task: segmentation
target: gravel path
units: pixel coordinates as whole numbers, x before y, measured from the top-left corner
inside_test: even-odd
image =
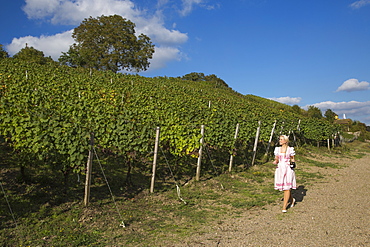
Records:
[[[299,187],[294,194],[297,200],[296,207],[289,209],[286,214],[281,213],[281,202],[265,207],[265,210],[250,210],[240,217],[226,220],[221,224],[204,229],[206,233],[192,235],[179,246],[235,247],[242,246],[370,246],[370,154],[360,159],[342,159],[334,162],[349,165],[342,169],[326,168],[321,168],[320,172],[327,175],[324,182],[317,183],[307,188]]]

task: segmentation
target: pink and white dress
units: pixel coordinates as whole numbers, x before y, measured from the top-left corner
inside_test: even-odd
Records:
[[[286,153],[280,153],[281,147],[276,147],[274,151],[274,155],[279,157],[279,161],[277,167],[275,171],[275,179],[274,188],[277,190],[281,191],[285,190],[296,189],[296,181],[295,174],[294,170],[290,168],[290,157],[295,155],[295,151],[293,147],[288,147]]]

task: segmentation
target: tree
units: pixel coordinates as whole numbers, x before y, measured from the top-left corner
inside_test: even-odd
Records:
[[[332,123],[333,123],[336,118],[337,116],[338,118],[338,115],[330,109],[327,109],[324,115],[327,120]]]
[[[293,113],[294,112],[298,114],[302,114],[303,111],[299,106],[295,104],[295,105],[292,106]]]
[[[213,82],[215,83],[215,87],[223,86],[228,87],[227,83],[223,80],[219,78],[215,75],[214,74],[208,75],[203,74],[205,73],[193,72],[180,77],[184,80],[195,81],[208,81]]]
[[[317,118],[319,119],[323,118],[321,110],[317,107],[313,106],[309,106],[307,111],[308,117]]]
[[[205,80],[207,81],[211,81],[215,83],[215,87],[218,87],[223,86],[228,87],[228,84],[223,80],[217,77],[216,75],[213,74],[205,76]]]
[[[50,63],[48,62],[53,62],[53,59],[50,57],[45,57],[43,52],[36,49],[32,47],[28,47],[28,46],[26,42],[26,47],[21,49],[18,53],[13,56],[14,59],[18,59],[34,63],[43,64]]]
[[[132,22],[118,15],[107,16],[103,16],[95,18],[90,17],[85,19],[78,27],[74,29],[72,36],[76,42],[72,45],[67,53],[63,53],[59,60],[62,64],[66,64],[72,66],[80,66],[98,69],[99,70],[110,70],[116,73],[117,71],[122,70],[137,71],[146,70],[149,66],[149,59],[151,59],[154,52],[154,46],[146,35],[141,34],[137,37],[135,34],[135,24]]]
[[[205,77],[204,73],[193,72],[188,74],[187,74],[182,77],[183,80],[196,81],[205,81]]]
[[[0,59],[3,59],[9,57],[8,53],[3,49],[3,45],[1,43],[0,45]]]
[[[73,67],[84,67],[86,66],[86,62],[84,60],[80,55],[76,47],[76,44],[72,44],[74,45],[71,45],[69,50],[67,53],[63,52],[62,53],[58,60],[61,64],[66,65]]]

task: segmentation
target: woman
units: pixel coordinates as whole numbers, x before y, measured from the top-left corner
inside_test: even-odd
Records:
[[[296,181],[294,169],[291,169],[290,162],[295,162],[294,155],[295,157],[295,151],[293,147],[288,147],[289,137],[282,134],[279,138],[279,143],[282,147],[276,147],[274,151],[275,159],[273,164],[277,165],[275,172],[275,189],[280,191],[284,191],[284,195],[282,212],[286,214],[288,204],[290,204],[290,207],[293,207],[295,203],[295,199],[291,196],[291,189],[296,189]]]

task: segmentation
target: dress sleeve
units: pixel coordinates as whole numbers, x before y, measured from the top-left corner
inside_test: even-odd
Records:
[[[275,147],[274,154],[276,156],[280,155],[279,154],[279,147]]]
[[[295,152],[294,147],[290,147],[290,156],[295,156]]]

